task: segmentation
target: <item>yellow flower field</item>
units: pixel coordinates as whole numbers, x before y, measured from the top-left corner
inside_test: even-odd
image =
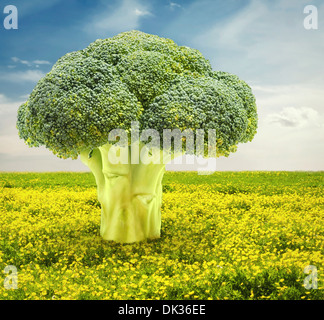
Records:
[[[1,271],[0,299],[320,299],[324,299],[324,222],[323,173],[287,173],[283,172],[261,173],[216,173],[211,176],[199,176],[195,173],[175,173],[167,172],[165,178],[162,211],[162,238],[133,244],[118,244],[102,240],[99,235],[100,219],[100,206],[96,197],[96,187],[92,176],[88,173],[78,174],[0,174],[0,267]],[[18,289],[8,289],[1,283],[9,275],[3,271],[8,264],[17,267]],[[304,273],[304,267],[311,265],[317,268],[318,288],[306,289],[303,284],[308,274]]]

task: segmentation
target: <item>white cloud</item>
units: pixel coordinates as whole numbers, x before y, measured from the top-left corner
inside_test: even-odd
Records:
[[[29,66],[33,65],[29,62],[30,61],[20,59],[16,57],[12,57],[11,60],[14,62],[19,63]]]
[[[45,75],[46,74],[39,70],[25,70],[27,71],[22,71],[3,73],[0,76],[0,80],[12,82],[16,83],[27,82],[36,82],[40,79],[45,76]]]
[[[8,99],[7,98],[5,95],[0,93],[0,107],[1,105],[1,104],[6,103]],[[1,108],[0,111],[1,113]]]
[[[34,65],[38,66],[39,65],[50,65],[51,63],[49,61],[45,60],[35,60],[33,61],[23,60],[17,57],[12,57],[11,59],[13,62],[22,64],[26,65],[30,67]],[[10,68],[16,67],[14,66],[7,66]]]
[[[323,170],[324,148],[323,150],[324,134],[323,126],[324,122],[324,101],[321,86],[309,86],[302,84],[286,85],[282,86],[278,85],[252,85],[252,89],[255,94],[258,108],[259,122],[257,133],[252,142],[238,145],[238,150],[227,158],[222,157],[218,158],[216,166],[217,170],[313,170]]]
[[[285,127],[280,125],[276,125],[272,123],[266,123],[259,127],[258,132],[253,141],[248,143],[239,145],[236,153],[232,154],[227,158],[224,157],[217,159],[217,166],[218,170],[303,170],[323,170],[323,160],[324,156],[323,145],[324,137],[323,132],[323,128],[316,127],[312,128],[308,127]]]
[[[43,65],[49,65],[52,63],[46,60],[34,60],[33,62],[34,64]]]
[[[18,107],[22,102],[20,101],[13,101],[10,99],[4,94],[0,93],[0,114],[11,113],[13,109],[15,113]]]
[[[152,15],[152,13],[146,10],[144,10],[144,11],[137,8],[136,7],[135,12],[134,10],[135,15],[140,16]]]
[[[174,10],[177,8],[181,8],[183,7],[179,4],[174,2],[170,2],[169,5],[169,9],[173,11]]]
[[[29,98],[30,94],[24,94],[26,95],[22,95],[19,97],[25,100],[27,100]]]
[[[29,148],[19,136],[16,128],[17,114],[18,107],[26,100],[20,101],[12,101],[4,94],[0,93],[0,171],[65,171],[89,171],[87,167],[82,164],[81,161],[65,160],[60,159],[53,155],[49,150],[44,147],[34,148]]]
[[[98,15],[94,16],[91,22],[87,24],[84,28],[88,33],[95,34],[101,34],[105,35],[111,33],[117,33],[134,29],[137,29],[140,25],[140,21],[143,17],[152,16],[148,5],[142,3],[136,0],[134,1],[128,0],[124,0],[118,3],[120,3],[119,7],[115,8],[112,12],[110,8],[108,8],[103,12]]]
[[[13,101],[11,100],[3,94],[0,94],[0,146],[1,154],[5,154],[11,156],[22,156],[27,153],[28,155],[28,149],[27,145],[19,138],[17,128],[16,130],[17,113],[19,106],[26,101],[22,100]],[[42,151],[35,154],[44,154],[44,150]]]
[[[311,108],[307,107],[298,108],[292,107],[287,107],[278,113],[275,113],[268,115],[267,120],[271,123],[277,123],[285,127],[296,127],[315,126],[319,127],[324,125],[321,121],[319,113],[315,110]]]
[[[306,30],[303,26],[304,15],[303,10],[304,6],[300,0],[292,5],[290,1],[280,0],[271,3],[262,1],[252,0],[247,6],[226,18],[218,20],[208,28],[193,35],[192,44],[206,53],[215,69],[232,72],[248,79],[258,79],[269,84],[282,84],[306,82],[315,84],[323,81],[324,65],[322,61],[322,52],[324,52],[324,33],[317,30]],[[317,5],[319,15],[324,14],[324,4]]]
[[[319,85],[312,85],[312,86],[305,84],[274,85],[256,84],[248,81],[256,98],[258,109],[258,111],[265,115],[278,112],[285,108],[293,106],[298,108],[307,107],[311,107],[319,112],[323,112],[324,99],[323,98],[323,88]]]
[[[12,101],[5,96],[6,95],[1,94],[0,97],[0,147],[1,153],[10,154],[13,149],[17,150],[17,140],[18,135],[16,127],[17,113],[18,108],[24,101]]]

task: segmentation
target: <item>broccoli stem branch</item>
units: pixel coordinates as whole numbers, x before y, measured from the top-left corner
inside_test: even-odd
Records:
[[[101,205],[101,220],[100,233],[103,239],[107,240],[111,240],[122,243],[128,243],[141,241],[145,239],[151,239],[160,237],[161,223],[162,181],[165,170],[165,164],[143,164],[140,159],[138,164],[118,164],[114,164],[109,161],[108,156],[108,152],[111,147],[109,143],[89,152],[85,151],[80,154],[81,161],[90,168],[96,179],[98,199]]]

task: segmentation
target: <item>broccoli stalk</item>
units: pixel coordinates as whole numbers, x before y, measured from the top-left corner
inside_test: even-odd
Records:
[[[117,241],[123,243],[135,242],[147,239],[157,238],[160,236],[161,224],[162,182],[162,180],[165,169],[165,164],[131,164],[131,149],[129,146],[129,164],[114,164],[109,161],[108,152],[111,146],[110,144],[106,144],[95,149],[90,152],[85,151],[81,152],[80,157],[81,161],[90,168],[96,179],[98,199],[101,205],[101,219],[100,234],[104,239]]]
[[[154,129],[162,137],[165,129],[182,131],[189,129],[194,132],[204,131],[206,136],[209,129],[216,130],[216,156],[228,156],[231,152],[235,152],[238,144],[252,141],[257,129],[257,112],[255,98],[250,87],[235,75],[219,71],[213,71],[210,64],[198,50],[183,46],[179,46],[171,40],[137,31],[128,31],[107,39],[98,39],[82,50],[66,54],[57,61],[50,72],[38,82],[28,99],[18,110],[17,127],[20,137],[31,147],[45,146],[60,158],[81,159],[94,174],[98,188],[98,198],[102,206],[101,219],[101,234],[104,239],[122,242],[130,242],[159,237],[161,225],[161,205],[162,191],[161,184],[165,161],[149,164],[145,161],[117,164],[108,157],[113,145],[109,138],[110,132],[116,129],[124,130],[128,134],[133,132],[132,123],[137,121],[139,134],[148,129]],[[133,142],[128,140],[126,147],[131,147]],[[132,158],[133,153],[129,152],[128,157]],[[140,150],[144,147],[145,143],[141,143]],[[161,153],[162,143],[158,148]]]

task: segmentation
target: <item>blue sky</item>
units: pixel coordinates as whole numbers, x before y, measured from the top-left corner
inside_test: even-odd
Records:
[[[218,170],[324,170],[324,58],[324,1],[288,0],[231,0],[227,1],[209,0],[182,1],[178,0],[121,0],[117,1],[103,0],[27,0],[8,1],[1,0],[0,5],[0,171],[18,171],[87,170],[80,162],[58,159],[44,148],[30,149],[18,138],[15,126],[17,108],[26,99],[39,79],[49,71],[56,60],[66,53],[84,48],[98,38],[107,38],[124,31],[135,29],[173,39],[178,44],[193,47],[201,51],[210,61],[214,69],[235,73],[250,84],[257,99],[260,120],[258,133],[253,142],[239,146],[238,151],[229,157],[217,160]],[[11,4],[18,8],[18,30],[5,30],[2,21],[6,15],[2,13],[5,6]],[[305,18],[304,7],[310,4],[316,6],[318,13],[318,30],[305,30],[303,23]]]

